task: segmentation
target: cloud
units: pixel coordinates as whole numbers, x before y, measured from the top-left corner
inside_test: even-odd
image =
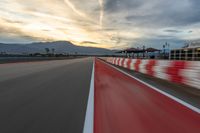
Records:
[[[199,9],[200,1],[198,0],[141,0],[58,0],[48,0],[48,2],[43,0],[14,0],[10,1],[4,0],[0,0],[0,41],[9,39],[2,39],[4,38],[8,38],[14,42],[14,40],[18,41],[22,40],[22,42],[26,41],[49,40],[66,40],[75,42],[79,45],[83,45],[96,46],[110,48],[119,48],[128,47],[137,44],[143,45],[139,42],[145,42],[146,45],[153,45],[151,44],[159,45],[163,42],[167,41],[172,43],[175,46],[180,46],[186,40],[195,40],[199,38],[200,30],[200,7]]]
[[[86,41],[82,41],[84,42],[81,42],[81,44],[87,44],[85,43],[90,44],[99,44],[96,42]]]
[[[143,0],[107,0],[105,3],[105,9],[107,12],[111,12],[111,13],[115,12],[119,12],[123,10],[128,10],[132,8],[132,9],[136,8],[140,8],[141,5],[142,7],[143,3],[144,5]]]
[[[184,31],[177,30],[167,29],[169,30],[164,30],[164,32],[175,33],[180,33]]]
[[[169,1],[161,0],[155,0],[151,1],[147,0],[108,0],[105,5],[106,12],[112,14],[115,20],[120,21],[127,21],[132,23],[138,26],[156,26],[154,27],[161,26],[159,27],[168,26],[184,26],[184,25],[197,23],[200,21],[200,17],[198,14],[200,13],[200,9],[198,7],[199,3],[198,0],[190,0],[192,1],[184,0],[167,0]],[[122,13],[123,15],[120,14]]]

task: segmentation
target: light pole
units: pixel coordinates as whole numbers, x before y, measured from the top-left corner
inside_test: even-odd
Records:
[[[145,57],[145,46],[143,44],[143,60]]]
[[[165,45],[163,45],[163,57],[165,60]]]

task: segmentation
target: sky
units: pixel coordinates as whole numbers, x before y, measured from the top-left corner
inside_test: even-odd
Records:
[[[144,45],[147,47],[151,47],[162,48],[162,46],[165,42],[169,43],[171,48],[176,48],[181,47],[184,43],[192,41],[199,40],[200,30],[200,0],[0,0],[0,42],[7,43],[26,43],[42,41],[56,41],[63,40],[70,41],[78,45],[99,47],[113,49],[122,49],[132,47],[141,47]]]

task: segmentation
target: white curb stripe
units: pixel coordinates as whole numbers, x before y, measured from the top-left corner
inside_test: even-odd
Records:
[[[94,66],[94,62],[95,58],[93,61],[93,68],[91,78],[90,87],[88,99],[86,114],[84,125],[83,133],[93,133],[94,127],[94,68],[95,70]]]

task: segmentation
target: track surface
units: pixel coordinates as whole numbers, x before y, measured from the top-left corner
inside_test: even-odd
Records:
[[[92,69],[92,58],[85,59],[64,60],[56,61],[34,62],[27,63],[23,63],[5,64],[0,65],[0,133],[81,133],[83,129],[88,95],[90,86],[90,81]]]
[[[85,119],[86,109],[90,85],[93,64],[92,58],[86,58],[82,59],[52,61],[5,64],[0,64],[0,133],[82,133]],[[117,70],[105,63],[97,59],[95,62],[94,80],[91,84],[94,84],[94,124],[90,121],[88,123],[94,126],[94,133],[179,133],[199,133],[200,129],[199,125],[200,121],[200,114],[171,99]],[[93,117],[90,113],[88,117]]]
[[[200,133],[200,117],[199,113],[195,112],[179,103],[145,85],[130,77],[120,72],[108,65],[99,60],[96,60],[95,65],[95,93],[94,116],[94,133]]]

